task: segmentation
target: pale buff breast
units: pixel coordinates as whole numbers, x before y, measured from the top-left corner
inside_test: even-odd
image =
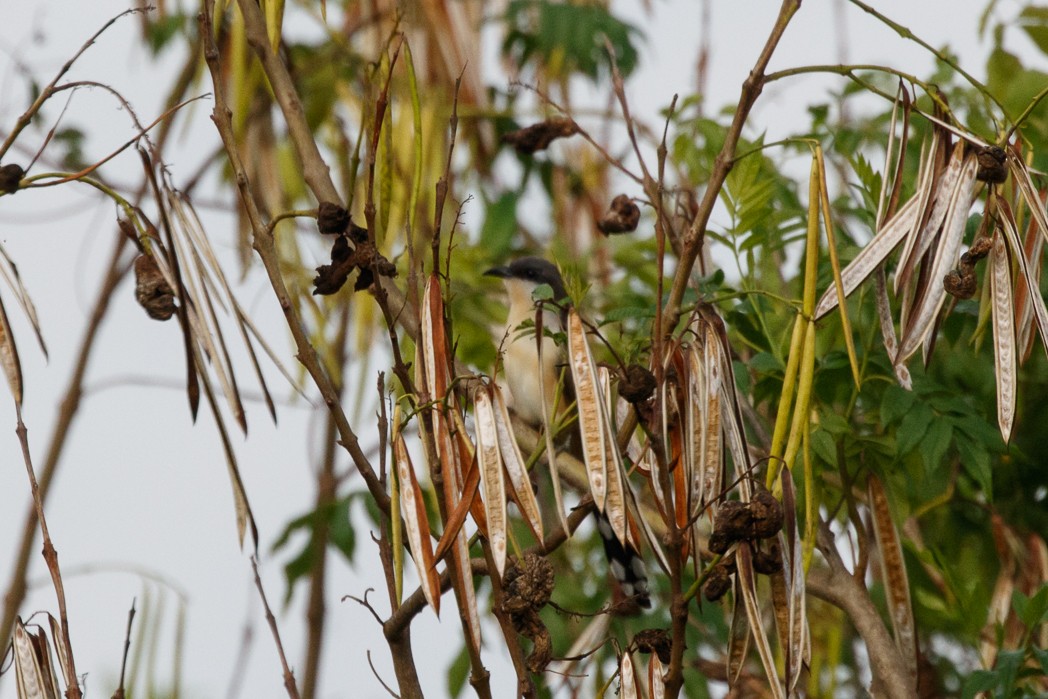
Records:
[[[531,300],[531,285],[514,280],[508,280],[506,285],[510,295],[510,314],[507,320],[503,360],[505,378],[513,400],[513,406],[520,417],[532,425],[539,425],[543,422],[542,407],[543,390],[551,411],[556,394],[556,388],[559,366],[562,362],[560,349],[550,337],[544,337],[542,351],[543,366],[539,367],[535,334],[533,328],[519,329],[524,322],[534,319],[534,311]],[[554,331],[560,331],[560,319],[555,313],[548,311],[543,314],[545,327]],[[540,382],[546,383],[543,388]]]

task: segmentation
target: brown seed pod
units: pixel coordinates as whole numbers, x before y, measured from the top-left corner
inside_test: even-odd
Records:
[[[637,403],[647,400],[653,393],[656,387],[656,381],[651,371],[644,367],[636,364],[631,364],[620,374],[619,395],[630,403]]]
[[[972,298],[977,293],[977,279],[973,269],[966,269],[968,270],[958,269],[951,270],[943,277],[943,285],[946,292],[959,299],[963,300]]]
[[[177,309],[174,299],[174,292],[163,277],[155,260],[152,256],[143,254],[138,256],[134,262],[134,269],[136,280],[135,296],[137,301],[152,319],[163,321],[170,319]]]
[[[1006,152],[1000,146],[989,146],[978,149],[977,160],[978,167],[976,175],[977,180],[993,184],[999,184],[1007,181],[1008,171],[1006,164]]]
[[[528,552],[522,561],[514,559],[507,567],[503,581],[504,596],[501,605],[502,611],[508,615],[515,630],[533,642],[533,650],[525,661],[530,672],[542,672],[552,659],[552,647],[550,635],[538,613],[549,601],[556,580],[552,566],[544,557]]]
[[[505,143],[512,145],[518,153],[531,154],[541,150],[545,150],[553,140],[574,135],[580,131],[573,119],[561,117],[546,120],[518,130],[505,134],[502,139]]]
[[[731,588],[731,575],[734,571],[727,565],[725,565],[725,561],[721,561],[711,569],[703,589],[703,593],[707,600],[713,602],[719,600]]]
[[[781,549],[777,542],[773,541],[766,551],[758,549],[754,551],[753,562],[755,571],[761,574],[770,575],[783,571],[783,565]]]
[[[620,194],[614,198],[609,211],[597,225],[598,229],[606,235],[626,233],[635,231],[639,222],[640,214],[640,209],[626,194]]]
[[[751,515],[753,520],[752,529],[753,536],[748,538],[768,539],[774,536],[782,529],[784,516],[781,503],[767,490],[760,488],[755,493],[749,505]]]
[[[648,654],[652,653],[656,654],[663,663],[668,665],[670,663],[671,641],[669,634],[666,630],[657,628],[640,630],[633,638],[633,646],[642,653]]]
[[[0,167],[0,192],[5,193],[12,193],[18,190],[25,173],[24,169],[20,165],[11,163]]]
[[[977,293],[977,278],[975,272],[975,264],[985,258],[992,247],[992,239],[984,236],[974,240],[968,251],[961,256],[959,266],[946,274],[943,280],[944,289],[950,294],[959,299],[970,299]]]
[[[351,222],[348,211],[340,205],[329,202],[321,202],[318,208],[317,224],[319,232],[323,234],[332,234],[336,235],[344,233]]]

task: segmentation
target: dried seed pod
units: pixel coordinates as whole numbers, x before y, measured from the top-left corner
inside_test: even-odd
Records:
[[[518,153],[531,154],[541,150],[545,150],[553,140],[574,135],[580,131],[573,119],[561,117],[562,118],[552,118],[506,134],[502,138],[503,142],[512,145]]]
[[[651,371],[644,367],[636,364],[628,365],[620,376],[619,394],[622,398],[631,403],[637,403],[647,400],[653,393],[656,387],[656,381]]]
[[[754,495],[752,500],[749,504],[750,512],[753,520],[752,527],[753,536],[748,538],[766,539],[775,536],[783,527],[784,516],[781,503],[767,490],[760,488]]]
[[[332,234],[336,235],[344,233],[351,222],[348,211],[340,205],[329,202],[321,202],[318,208],[317,224],[319,232],[323,234]]]
[[[721,561],[711,569],[703,589],[703,593],[707,600],[713,602],[719,600],[731,588],[731,575],[734,571],[727,565],[725,565],[725,561]]]
[[[503,581],[504,596],[501,605],[503,612],[509,615],[510,621],[516,631],[533,642],[533,648],[525,662],[530,672],[542,672],[552,659],[552,645],[550,635],[538,613],[549,601],[556,580],[552,566],[544,557],[528,552],[522,561],[515,559],[508,565]]]
[[[993,248],[993,241],[991,237],[983,236],[976,239],[972,244],[968,251],[962,255],[962,262],[973,264],[986,257]]]
[[[0,167],[0,193],[12,193],[18,190],[21,181],[25,175],[25,171],[20,165],[11,163]]]
[[[773,541],[767,551],[759,550],[754,551],[753,564],[755,572],[765,575],[772,575],[783,570],[782,552],[778,543]]]
[[[529,610],[539,610],[548,603],[555,583],[555,575],[551,564],[543,557],[533,553],[527,553],[522,561],[516,559],[507,567],[503,582],[504,593],[503,608],[507,613],[514,614]]]
[[[1006,181],[1008,174],[1008,170],[1006,166],[1006,153],[1003,148],[996,145],[980,148],[977,153],[977,161],[978,167],[976,175],[977,180],[993,184],[999,184]]]
[[[636,230],[640,216],[640,209],[626,194],[620,194],[613,199],[609,210],[597,225],[598,229],[606,235],[626,233]]]
[[[776,535],[783,527],[783,512],[781,503],[768,491],[762,488],[753,494],[752,502],[728,501],[722,504],[718,509],[713,531],[709,540],[709,550],[715,553],[724,553],[734,543],[741,540],[767,539]]]
[[[974,271],[970,268],[966,270],[958,268],[950,271],[943,277],[943,285],[947,293],[959,299],[963,300],[972,298],[977,293],[977,279]]]
[[[968,251],[961,256],[960,262],[957,268],[948,272],[943,279],[944,289],[950,294],[959,299],[970,299],[977,293],[977,278],[975,272],[975,264],[987,256],[992,247],[992,239],[986,236],[975,239]]]
[[[746,538],[750,531],[752,523],[747,504],[740,501],[730,500],[721,504],[717,511],[714,528],[709,539],[709,548],[713,553],[724,554],[734,542]]]
[[[640,630],[633,638],[633,645],[639,652],[647,654],[655,653],[663,664],[669,664],[671,648],[672,643],[669,634],[666,630],[657,628]]]
[[[134,262],[134,269],[136,280],[135,296],[137,301],[152,319],[163,321],[170,319],[177,309],[174,299],[174,293],[161,273],[156,261],[152,256],[143,254],[138,256]]]

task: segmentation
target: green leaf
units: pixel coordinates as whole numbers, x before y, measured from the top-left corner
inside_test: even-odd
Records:
[[[567,77],[574,73],[583,74],[595,82],[603,71],[611,72],[605,41],[610,43],[621,73],[627,77],[636,68],[638,57],[633,41],[640,33],[638,29],[618,19],[603,6],[593,3],[576,4],[543,0],[515,0],[507,6],[505,17],[508,31],[502,48],[503,54],[513,58],[522,65],[534,59],[540,60],[546,71],[556,76]]]
[[[758,352],[747,362],[747,366],[750,370],[760,374],[780,373],[784,372],[785,368],[781,361],[771,353],[767,352]]]
[[[920,444],[920,451],[927,472],[931,473],[938,467],[951,443],[953,435],[953,428],[947,420],[940,418],[933,420]]]
[[[470,665],[469,657],[466,650],[465,645],[463,645],[462,649],[453,661],[448,670],[448,691],[450,697],[458,697],[461,693],[464,687],[469,673]]]
[[[922,403],[916,403],[914,407],[906,413],[897,431],[897,440],[898,452],[900,456],[907,454],[914,449],[925,435],[934,417],[933,411],[926,405]]]
[[[1044,674],[1048,676],[1048,648],[1044,649],[1033,647],[1031,647],[1031,652],[1038,661]]]
[[[811,446],[816,455],[828,464],[836,464],[836,447],[832,436],[827,432],[820,428],[812,432],[811,437]]]
[[[303,546],[284,567],[287,586],[285,597],[285,604],[290,600],[294,585],[300,579],[309,575],[315,564],[317,553],[315,533],[317,525],[321,522],[327,523],[328,543],[341,553],[348,562],[352,562],[356,542],[355,535],[350,519],[350,505],[353,495],[334,502],[318,510],[311,511],[293,519],[286,526],[272,546],[272,551],[276,552],[288,546],[292,536],[299,531],[306,535]]]
[[[962,699],[974,699],[979,693],[989,691],[999,686],[1000,679],[996,671],[984,670],[975,670],[968,678],[965,682],[962,692]]]
[[[915,399],[915,394],[895,384],[891,384],[886,388],[882,397],[880,412],[881,423],[886,426],[895,422],[908,412],[912,406]]]
[[[1022,28],[1037,47],[1044,53],[1048,54],[1048,7],[1027,6],[1020,12],[1018,25]]]
[[[820,415],[820,427],[824,430],[833,435],[839,436],[851,434],[854,431],[852,425],[842,416],[835,412],[822,412]]]
[[[655,314],[653,306],[625,306],[611,309],[604,314],[603,323],[619,322],[625,320],[640,320],[654,318]]]
[[[1015,590],[1012,597],[1012,605],[1021,621],[1030,629],[1048,620],[1048,585],[1043,585],[1031,598],[1024,595],[1021,591]]]
[[[988,500],[992,500],[992,475],[990,454],[979,444],[975,443],[965,437],[957,439],[957,447],[961,464],[968,475],[975,480]]]
[[[345,558],[348,563],[352,563],[355,550],[356,539],[355,534],[350,518],[349,499],[340,503],[333,503],[329,526],[329,541]]]
[[[506,192],[493,202],[488,205],[485,212],[485,218],[480,233],[479,245],[484,250],[488,252],[490,259],[502,259],[508,256],[511,248],[512,242],[518,230],[516,211],[517,204],[519,197],[516,192]]]

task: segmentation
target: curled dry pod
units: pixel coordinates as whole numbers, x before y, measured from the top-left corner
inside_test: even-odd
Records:
[[[515,131],[504,134],[502,141],[513,146],[518,153],[529,154],[546,149],[553,140],[574,135],[580,131],[573,119],[563,117],[549,119]]]
[[[632,232],[636,230],[640,217],[640,209],[626,194],[620,194],[613,199],[609,210],[597,225],[598,229],[606,235]]]
[[[977,152],[978,169],[976,175],[977,180],[993,184],[999,184],[1005,182],[1008,176],[1008,170],[1006,162],[1006,152],[999,146],[993,145],[981,148]]]
[[[174,292],[163,276],[154,258],[150,255],[142,254],[137,257],[134,262],[134,269],[136,280],[135,295],[138,302],[152,319],[163,321],[170,319],[176,310]]]
[[[11,163],[0,167],[0,193],[12,193],[18,190],[25,173],[24,169],[19,165]]]

